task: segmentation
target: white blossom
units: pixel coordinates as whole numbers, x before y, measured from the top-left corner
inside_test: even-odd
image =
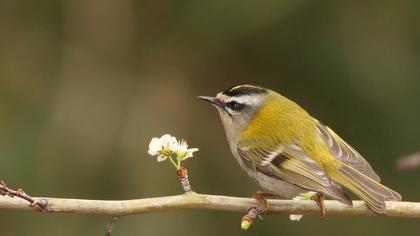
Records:
[[[152,138],[151,142],[149,144],[149,148],[148,153],[153,156],[158,155],[162,148],[161,141],[161,140],[162,139],[154,137],[156,138]]]
[[[154,137],[149,144],[149,148],[148,153],[152,156],[157,156],[157,161],[160,162],[166,160],[167,158],[171,158],[174,154],[178,161],[178,166],[180,165],[179,163],[193,156],[193,153],[199,150],[198,148],[192,148],[188,149],[188,145],[185,140],[177,141],[176,137],[166,134],[158,138]]]
[[[178,159],[181,160],[185,160],[191,157],[193,157],[193,153],[199,150],[198,148],[194,148],[188,149],[188,145],[186,141],[185,140],[181,140],[173,151],[176,153]]]
[[[176,138],[168,134],[166,134],[159,138],[155,137],[154,137],[149,144],[149,148],[148,153],[152,156],[156,156],[157,154],[157,161],[159,162],[163,161],[167,159],[171,153],[171,149],[175,146],[176,146],[177,142]]]
[[[170,151],[171,151],[176,147],[178,142],[177,141],[176,137],[172,136],[168,134],[166,134],[161,137],[161,139],[162,145]]]

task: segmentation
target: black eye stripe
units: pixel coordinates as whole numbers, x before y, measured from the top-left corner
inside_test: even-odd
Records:
[[[233,101],[225,103],[225,106],[230,109],[234,111],[240,111],[246,106],[243,104],[239,103],[235,101]]]

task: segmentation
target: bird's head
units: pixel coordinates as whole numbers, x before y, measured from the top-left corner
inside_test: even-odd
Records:
[[[220,116],[226,132],[229,139],[237,137],[241,130],[245,128],[249,122],[258,112],[265,103],[268,97],[269,90],[261,87],[250,85],[239,85],[228,88],[224,91],[217,93],[216,97],[203,96],[199,96],[199,98],[212,104],[216,107],[219,112]]]

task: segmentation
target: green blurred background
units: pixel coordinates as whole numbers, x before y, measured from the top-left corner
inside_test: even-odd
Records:
[[[199,95],[211,95],[237,83],[253,83],[274,89],[299,103],[320,120],[332,127],[367,158],[381,176],[385,184],[399,191],[407,201],[420,201],[420,171],[397,172],[393,164],[398,157],[416,151],[420,145],[420,77],[420,1],[373,1],[357,2],[288,0],[284,1],[164,0],[159,1],[109,0],[42,0],[36,1],[2,0],[0,4],[0,177],[13,187],[23,187],[28,193],[37,196],[102,199],[129,199],[180,194],[181,189],[169,162],[161,163],[147,155],[148,143],[152,137],[167,133],[187,139],[192,147],[199,147],[201,152],[187,162],[194,190],[205,193],[250,197],[259,188],[237,165],[230,153],[218,115],[212,107],[195,98]],[[116,224],[114,235],[418,235],[418,220],[380,217],[328,217],[324,220],[308,216],[298,223],[289,221],[288,216],[268,216],[249,232],[241,232],[239,222],[242,214],[196,210],[186,210],[125,217]],[[101,216],[0,211],[0,235],[10,236],[31,235],[103,235],[107,217]]]

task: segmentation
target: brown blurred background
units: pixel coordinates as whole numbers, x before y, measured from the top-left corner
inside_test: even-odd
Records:
[[[130,199],[179,194],[181,190],[169,162],[159,164],[146,154],[148,143],[152,137],[167,133],[187,139],[192,147],[200,147],[200,152],[187,162],[193,187],[197,192],[250,197],[259,188],[238,167],[230,153],[218,115],[212,107],[195,98],[199,95],[212,95],[228,86],[240,83],[260,84],[278,91],[299,103],[316,117],[332,127],[367,158],[381,176],[385,184],[399,191],[405,200],[420,201],[420,171],[396,172],[394,162],[399,156],[413,152],[420,147],[420,18],[418,1],[381,1],[357,2],[287,0],[283,1],[163,0],[159,1],[109,0],[41,0],[37,1],[3,0],[0,4],[0,179],[6,180],[10,186],[19,187],[36,196],[105,199]],[[125,217],[118,222],[113,235],[379,235],[418,235],[418,220],[380,217],[328,217],[324,220],[314,217],[306,217],[299,223],[289,221],[287,216],[268,216],[249,232],[241,232],[239,225],[241,214],[232,213],[187,210]],[[10,236],[31,235],[103,235],[107,217],[84,215],[40,214],[24,212],[0,211],[0,235]]]

